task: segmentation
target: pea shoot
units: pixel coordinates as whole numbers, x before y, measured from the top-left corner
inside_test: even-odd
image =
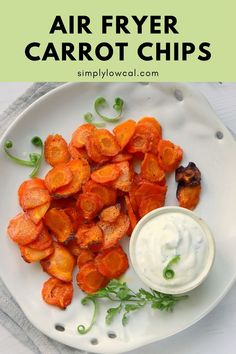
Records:
[[[116,97],[114,101],[113,107],[114,109],[117,113],[114,117],[108,117],[100,113],[100,109],[105,107],[107,106],[107,102],[105,98],[104,97],[100,97],[96,99],[94,104],[94,108],[99,117],[108,122],[116,122],[120,120],[122,114],[124,102],[120,97]]]
[[[180,261],[180,255],[177,255],[171,259],[167,265],[163,270],[163,277],[167,280],[173,279],[175,275],[175,273],[173,269],[171,269],[172,266]]]
[[[106,124],[102,122],[98,122],[94,121],[94,117],[93,117],[92,113],[88,112],[89,113],[84,114],[84,120],[88,123],[94,125],[96,127],[104,127],[105,125]]]
[[[136,293],[129,288],[125,282],[122,282],[116,279],[112,279],[105,288],[100,289],[97,293],[88,295],[81,300],[82,305],[86,305],[90,300],[94,305],[94,310],[91,322],[87,328],[83,325],[79,325],[77,328],[78,333],[83,334],[88,333],[96,322],[97,315],[98,311],[99,301],[101,299],[107,299],[113,302],[116,302],[118,306],[112,307],[107,310],[107,313],[105,318],[106,324],[110,325],[114,318],[118,316],[123,311],[122,320],[123,327],[127,325],[129,320],[128,316],[130,312],[136,311],[140,309],[149,304],[152,309],[157,309],[163,311],[172,311],[177,302],[187,298],[187,295],[177,296],[161,293],[152,289],[149,291],[142,289],[142,288]]]
[[[9,150],[13,147],[13,142],[10,140],[6,140],[4,146],[5,153],[6,153],[11,160],[20,165],[32,167],[34,167],[33,170],[30,175],[31,178],[36,176],[41,164],[43,156],[43,143],[40,137],[36,136],[31,139],[31,143],[36,147],[40,148],[41,149],[41,153],[30,153],[29,156],[29,160],[24,160],[17,157],[11,154]]]

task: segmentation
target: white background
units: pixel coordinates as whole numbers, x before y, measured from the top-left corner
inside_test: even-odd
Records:
[[[216,308],[208,315],[193,326],[183,332],[163,341],[142,348],[129,353],[136,354],[216,354],[236,354],[236,283],[231,290]],[[236,134],[236,84],[224,84],[212,83],[210,84],[196,84],[197,88],[201,90],[206,96],[212,105],[218,115],[227,126]],[[21,83],[0,83],[0,114],[19,96],[33,83]],[[7,330],[0,326],[0,353],[3,354],[30,354],[31,352],[9,333]],[[236,176],[231,176],[236,181]],[[236,212],[236,200],[235,202],[235,214]],[[232,163],[236,163],[236,156],[235,159]],[[41,353],[45,354],[51,353]]]

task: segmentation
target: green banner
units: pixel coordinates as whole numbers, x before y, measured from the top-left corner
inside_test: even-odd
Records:
[[[1,43],[0,72],[1,81],[105,81],[109,82],[154,81],[236,81],[235,58],[236,60],[235,29],[235,22],[236,4],[235,0],[213,1],[166,0],[152,1],[123,0],[115,1],[102,0],[98,1],[92,0],[81,1],[71,0],[42,0],[38,1],[26,0],[12,2],[10,0],[1,5],[0,22]]]

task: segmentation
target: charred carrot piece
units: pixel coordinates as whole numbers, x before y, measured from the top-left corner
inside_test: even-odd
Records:
[[[192,210],[196,207],[199,201],[200,197],[201,190],[201,186],[199,185],[190,186],[186,186],[179,184],[177,190],[177,198],[179,202],[179,206],[182,207]]]
[[[103,244],[104,237],[101,229],[96,224],[90,223],[91,224],[86,224],[79,226],[79,227],[76,234],[76,240],[80,248],[85,249],[89,249],[93,251],[99,251],[101,247]]]

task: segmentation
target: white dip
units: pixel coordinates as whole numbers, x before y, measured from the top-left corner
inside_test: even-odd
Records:
[[[135,236],[132,260],[135,269],[146,284],[155,289],[165,292],[171,291],[176,289],[183,290],[192,286],[203,277],[209,264],[209,244],[208,239],[202,228],[195,219],[186,214],[188,213],[173,212],[163,213],[147,220]],[[163,270],[172,259],[179,254],[180,257],[179,261],[170,267],[174,271],[174,275],[172,279],[166,279],[163,275]]]

